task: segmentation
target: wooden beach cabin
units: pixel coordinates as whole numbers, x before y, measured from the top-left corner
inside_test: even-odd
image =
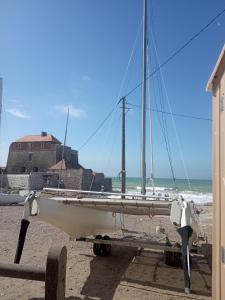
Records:
[[[219,57],[215,67],[207,85],[207,91],[212,91],[212,108],[213,124],[212,128],[213,138],[213,175],[212,173],[213,181],[213,263],[213,300],[220,300],[225,299],[225,44]]]

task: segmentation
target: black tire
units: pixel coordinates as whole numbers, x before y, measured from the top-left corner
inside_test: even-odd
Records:
[[[109,256],[111,253],[111,248],[112,248],[111,244],[101,244],[102,248],[102,256]],[[103,237],[103,240],[110,240],[110,237],[106,235],[106,236]]]
[[[181,253],[177,252],[174,252],[164,251],[164,263],[169,266],[180,267],[181,265],[181,255],[182,257]]]
[[[93,252],[96,256],[100,256],[102,251],[102,246],[101,248],[102,244],[93,243]],[[98,235],[94,238],[97,239],[102,239],[102,236],[100,235]]]

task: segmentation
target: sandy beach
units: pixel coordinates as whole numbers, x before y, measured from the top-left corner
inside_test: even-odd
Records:
[[[164,264],[162,253],[144,251],[138,256],[137,249],[124,247],[114,246],[110,257],[96,257],[92,251],[92,244],[70,241],[67,235],[53,227],[35,219],[31,219],[21,263],[44,266],[49,248],[53,245],[66,245],[68,252],[67,268],[66,291],[66,299],[70,300],[89,299],[150,299],[159,300],[211,299],[211,270],[205,258],[199,257],[194,257],[192,261],[192,266],[191,285],[193,293],[187,297],[183,292],[183,271],[181,268],[169,267]],[[0,262],[11,263],[13,262],[23,208],[18,206],[0,206]],[[39,300],[44,299],[44,283],[7,278],[0,278],[0,300],[7,300],[22,299]],[[137,217],[130,216],[125,218],[125,223],[128,228],[153,232],[155,231],[155,226],[160,224],[169,229],[172,238],[176,238],[176,233],[174,233],[168,217],[155,217],[152,219],[148,217]],[[202,231],[206,233],[208,238],[209,243],[211,243],[212,213],[212,206],[202,206],[201,223]]]

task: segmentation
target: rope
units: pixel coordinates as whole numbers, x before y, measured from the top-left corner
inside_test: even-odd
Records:
[[[139,25],[136,35],[134,43],[131,49],[130,57],[129,58],[126,69],[125,70],[125,71],[121,84],[118,96],[118,99],[120,99],[124,84],[125,84],[125,80],[127,76],[127,74],[131,64],[134,60],[138,38],[142,27],[143,19],[144,18],[142,18]],[[127,84],[128,86],[128,83]]]
[[[129,69],[131,63],[134,56],[135,51],[138,38],[140,31],[141,26],[143,21],[143,19],[142,18],[136,35],[136,36],[131,52],[128,62],[121,84],[118,95],[117,99],[120,99],[113,107],[112,109],[106,116],[98,126],[93,132],[94,133],[90,134],[83,144],[78,148],[78,152],[79,151],[85,147],[92,139],[104,125],[114,112],[121,101],[121,93],[125,82],[126,76],[127,78],[127,73]]]
[[[151,105],[150,88],[150,83],[148,80],[148,92],[149,110],[149,116],[150,136],[149,134],[150,139],[150,143],[151,161],[151,180],[153,192],[153,196],[155,194],[155,190],[154,175],[154,152],[153,145],[153,129],[152,114]],[[147,65],[148,75],[150,70],[149,65],[149,58],[147,55]]]
[[[166,120],[164,114],[161,114],[162,121],[161,119],[161,122],[159,118],[158,118],[163,135],[165,143],[167,153],[170,167],[171,172],[173,181],[174,187],[176,186],[175,181],[176,180],[175,177],[173,166],[171,151],[169,140],[169,137],[167,129],[167,125]],[[161,109],[162,112],[164,110],[163,105],[163,94],[161,81],[158,75],[158,73],[156,77],[159,93],[159,97]],[[158,106],[156,100],[156,96],[155,99],[155,104],[158,110]],[[153,83],[154,85],[154,80]],[[155,90],[154,91],[155,93]]]
[[[149,75],[145,80],[147,80],[155,74],[162,68],[165,66],[172,60],[190,44],[215,22],[218,18],[224,14],[225,10],[225,8],[221,11],[214,17],[204,26],[195,34],[186,42],[179,48],[172,53],[165,61],[161,64],[151,73]],[[142,82],[140,82],[140,83],[126,94],[126,98],[127,97],[131,94],[144,83]]]
[[[111,137],[111,143],[110,150],[108,156],[108,158],[106,162],[105,168],[106,172],[108,171],[111,165],[111,160],[113,152],[115,148],[116,142],[116,137],[118,137],[118,133],[117,129],[119,124],[119,122],[121,119],[121,115],[119,115],[119,117],[115,120],[113,124],[115,127],[113,135],[109,136]]]
[[[90,192],[92,189],[93,184],[95,177],[95,173],[92,173],[92,179],[91,184],[89,190]]]
[[[97,133],[103,126],[113,113],[116,109],[119,104],[120,100],[106,116],[99,125],[94,131],[78,149],[78,151],[79,151],[87,145],[90,141]]]
[[[172,111],[172,114],[173,116],[187,118],[201,120],[208,121],[212,121],[212,119],[210,118],[196,116],[183,114],[173,113]],[[171,113],[166,111],[159,110],[152,108],[151,107],[151,111],[154,112],[161,113],[169,115],[171,115]],[[141,106],[140,105],[136,105],[132,103],[126,101],[127,104],[133,107],[141,108]],[[150,108],[145,108],[148,110],[150,110]]]
[[[165,92],[166,99],[168,104],[169,110],[171,117],[174,130],[176,139],[178,146],[182,162],[185,174],[188,184],[189,189],[191,190],[191,186],[190,181],[187,170],[186,165],[184,158],[182,149],[179,137],[176,126],[174,118],[172,112],[170,101],[167,90],[164,78],[161,67],[159,70],[159,72],[162,82]],[[152,26],[153,40],[154,47],[158,64],[160,65],[160,61],[159,56],[157,49],[157,45],[154,30],[154,26]]]

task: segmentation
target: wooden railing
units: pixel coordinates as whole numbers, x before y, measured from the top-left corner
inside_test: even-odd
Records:
[[[47,258],[46,267],[41,268],[41,267],[25,265],[13,264],[0,263],[0,277],[7,277],[25,279],[37,281],[45,281],[45,300],[64,300],[65,298],[66,269],[67,254],[67,250],[65,246],[63,247],[54,247],[50,248]]]

